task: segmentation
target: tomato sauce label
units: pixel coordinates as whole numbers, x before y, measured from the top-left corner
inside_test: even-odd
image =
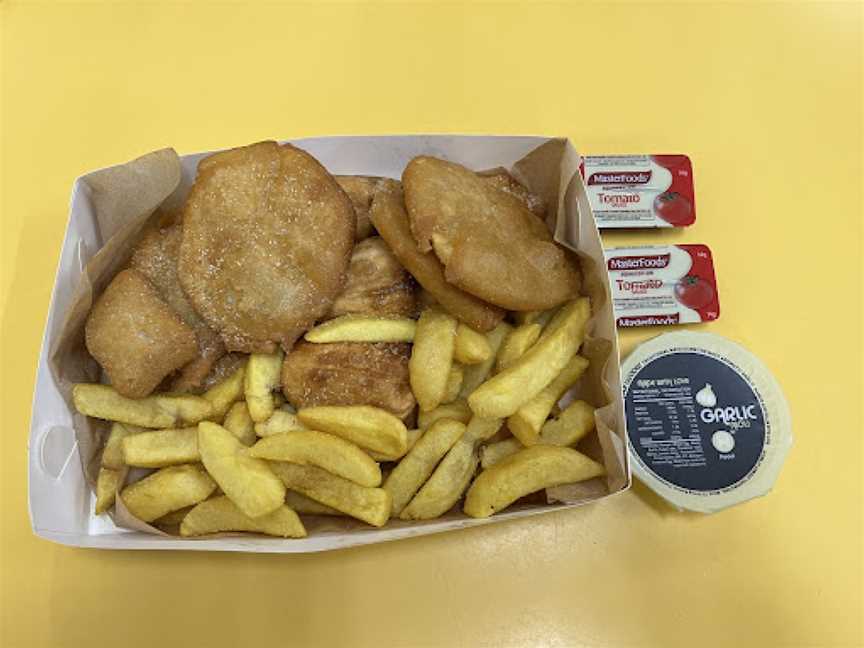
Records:
[[[629,228],[683,227],[695,223],[695,202],[692,165],[687,155],[639,155],[587,156],[583,158],[580,167],[585,183],[588,197],[599,229]]]
[[[617,326],[621,328],[645,326],[684,324],[712,321],[719,317],[719,301],[712,256],[706,245],[670,245],[660,246],[606,249],[605,253]]]

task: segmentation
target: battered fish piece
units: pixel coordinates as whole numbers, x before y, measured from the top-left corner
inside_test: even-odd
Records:
[[[410,345],[399,343],[348,343],[316,344],[300,341],[285,357],[282,373],[283,391],[288,401],[297,408],[325,405],[370,405],[382,408],[403,419],[413,412],[416,402],[410,387],[408,375],[408,362],[410,358]]]
[[[221,337],[195,311],[182,289],[177,274],[177,263],[182,236],[182,226],[169,215],[147,230],[133,250],[130,266],[145,276],[158,292],[160,296],[195,333],[198,347],[198,356],[181,368],[179,376],[172,382],[171,390],[179,392],[195,391],[210,372],[214,364],[226,352]]]
[[[369,218],[369,214],[376,186],[382,178],[367,176],[334,176],[337,182],[349,197],[354,208],[357,220],[357,225],[355,235],[357,242],[373,235],[373,227]]]
[[[410,161],[403,174],[406,207],[411,220],[411,230],[421,252],[433,250],[444,265],[446,280],[473,295],[507,310],[541,310],[554,307],[578,295],[581,277],[575,255],[556,244],[543,222],[528,210],[518,199],[494,186],[470,170],[460,165],[431,157],[421,156]]]
[[[118,273],[95,303],[85,324],[85,343],[88,351],[104,369],[114,389],[122,395],[131,398],[142,398],[149,395],[165,377],[196,357],[198,350],[195,334],[160,297],[156,290],[141,273],[131,268]]]
[[[398,261],[384,241],[379,237],[370,237],[356,244],[351,258],[345,287],[341,295],[335,301],[329,316],[334,317],[347,314],[382,315],[401,317],[410,317],[416,315],[416,283]]]
[[[290,145],[264,142],[212,155],[202,161],[183,214],[183,230],[178,267],[180,282],[196,311],[220,334],[229,351],[272,353],[281,345],[287,351],[301,334],[331,309],[334,300],[342,291],[354,240],[356,219],[351,202],[332,176],[309,154]]]
[[[199,387],[194,390],[203,392],[218,384],[233,374],[242,365],[247,362],[249,355],[238,353],[228,353],[217,360],[213,365],[210,371],[202,380]],[[176,387],[172,386],[171,391],[176,391]]]
[[[546,210],[546,204],[542,197],[532,192],[509,173],[506,169],[500,168],[478,173],[487,183],[511,195],[521,202],[526,208],[540,218],[545,218]]]
[[[403,193],[397,181],[383,181],[373,201],[371,216],[374,225],[395,256],[417,281],[447,312],[476,330],[485,331],[493,329],[504,318],[504,311],[483,301],[445,281],[444,268],[433,252],[420,252],[412,235],[403,200]]]

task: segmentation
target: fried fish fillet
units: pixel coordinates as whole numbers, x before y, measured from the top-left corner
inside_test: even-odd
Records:
[[[381,315],[410,317],[416,313],[416,285],[413,279],[401,265],[381,237],[371,237],[357,243],[352,254],[344,290],[334,302],[330,315],[332,317],[348,314]]]
[[[416,403],[410,388],[408,373],[408,362],[410,358],[410,345],[399,343],[348,343],[316,344],[300,341],[285,357],[282,372],[282,387],[287,400],[297,408],[325,405],[370,405],[387,410],[403,419],[411,414]]]
[[[183,212],[183,230],[178,267],[181,285],[195,308],[211,327],[219,331],[228,350],[271,353],[280,345],[287,350],[303,332],[328,311],[343,288],[355,234],[356,218],[350,200],[330,174],[309,154],[290,145],[264,142],[211,155],[199,164],[198,174]]]
[[[181,392],[193,391],[200,387],[203,380],[210,372],[214,364],[226,351],[220,335],[209,326],[194,309],[182,289],[177,274],[177,262],[182,236],[182,226],[169,218],[148,229],[133,250],[130,266],[145,276],[155,288],[161,297],[195,333],[198,347],[198,356],[181,368],[180,373],[171,385],[171,390]]]
[[[487,183],[511,195],[521,202],[524,206],[537,216],[544,219],[546,212],[546,204],[542,197],[532,192],[520,182],[505,169],[501,168],[495,169],[478,173]]]
[[[574,255],[555,243],[545,225],[516,198],[494,186],[472,171],[458,164],[421,155],[410,162],[403,173],[405,202],[411,221],[411,230],[421,252],[433,250],[444,265],[446,280],[480,299],[510,310],[538,310],[552,308],[578,295],[581,279],[578,263]]]
[[[374,225],[395,256],[425,290],[447,311],[459,320],[480,331],[492,330],[504,318],[504,311],[487,303],[447,282],[444,275],[444,268],[433,252],[420,252],[412,235],[403,200],[403,192],[398,182],[384,180],[381,184],[372,204],[371,217]]]
[[[156,290],[142,274],[131,268],[118,273],[97,300],[88,317],[85,327],[85,343],[89,352],[104,369],[114,389],[122,395],[131,398],[142,398],[150,394],[166,376],[197,356],[198,348],[194,331],[162,300]]]
[[[351,200],[357,219],[357,224],[355,236],[357,242],[373,235],[373,228],[369,217],[369,213],[374,195],[375,187],[382,178],[367,176],[334,176],[337,182]]]

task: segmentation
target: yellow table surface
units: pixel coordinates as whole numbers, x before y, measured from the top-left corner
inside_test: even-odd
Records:
[[[862,9],[861,4],[493,6],[308,5],[249,8],[234,6],[2,2],[2,432],[0,450],[0,646],[285,646],[861,646],[862,638],[862,246]],[[705,242],[715,251],[722,308],[720,321],[700,328],[742,341],[772,368],[791,402],[796,442],[772,494],[711,517],[675,513],[642,487],[582,509],[449,534],[325,554],[298,556],[80,550],[54,545],[32,536],[27,511],[26,458],[32,384],[74,177],[169,144],[184,152],[304,135],[416,132],[568,135],[582,152],[687,152],[695,164],[699,221],[689,230],[607,236],[607,243]],[[622,352],[660,330],[623,333]]]

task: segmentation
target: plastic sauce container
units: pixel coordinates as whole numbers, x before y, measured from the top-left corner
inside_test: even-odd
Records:
[[[677,508],[706,513],[714,512],[768,493],[776,480],[792,441],[790,410],[779,384],[761,361],[744,348],[722,337],[707,333],[677,332],[658,336],[639,346],[623,363],[622,372],[629,447],[634,472],[639,479]]]

